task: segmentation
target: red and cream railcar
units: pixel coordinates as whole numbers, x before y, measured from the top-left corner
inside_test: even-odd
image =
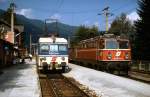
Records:
[[[38,69],[41,70],[45,71],[52,70],[62,70],[63,72],[67,72],[69,68],[68,61],[68,41],[64,38],[57,37],[53,36],[55,37],[51,36],[53,37],[40,37],[39,40],[39,45],[37,59],[38,65]]]
[[[128,72],[129,64],[131,60],[131,52],[129,40],[124,38],[114,36],[114,35],[107,34],[107,35],[100,36],[81,41],[76,47],[70,49],[69,54],[70,55],[69,57],[70,61],[78,62],[81,64],[85,64],[91,67],[93,67],[101,70],[105,70],[110,72],[119,71],[125,71],[126,74]]]

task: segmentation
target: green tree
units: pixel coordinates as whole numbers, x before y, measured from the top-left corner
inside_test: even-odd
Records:
[[[109,33],[112,33],[116,35],[124,35],[128,37],[130,36],[130,33],[131,35],[134,31],[133,26],[131,22],[127,17],[126,14],[122,13],[119,17],[115,17],[117,18],[113,21],[109,30]]]
[[[73,37],[73,41],[72,39],[71,44],[73,45],[77,43],[82,40],[88,39],[96,36],[100,34],[97,33],[99,33],[98,28],[96,26],[88,27],[87,27],[83,25],[81,25],[75,33]]]
[[[80,40],[79,41],[90,38],[94,37],[98,35],[98,28],[95,26],[90,27],[92,28],[88,27],[82,25],[82,27],[81,25],[75,34],[76,37],[77,35],[76,39]]]
[[[78,41],[82,40],[87,38],[87,34],[89,30],[89,29],[82,25],[83,26],[80,26],[75,34],[75,39]]]
[[[91,38],[99,35],[98,27],[96,26],[92,26],[92,28],[89,28],[88,38]]]
[[[135,53],[136,51],[135,55],[137,59],[144,60],[150,60],[150,50],[149,52],[150,48],[150,27],[149,29],[150,21],[150,6],[149,8],[150,4],[150,0],[139,0],[138,3],[139,5],[139,9],[137,10],[140,17],[140,19],[135,23],[136,29],[135,45]]]

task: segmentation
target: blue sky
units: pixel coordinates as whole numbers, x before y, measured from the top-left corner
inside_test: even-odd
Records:
[[[60,22],[71,25],[75,25],[77,26],[83,24],[88,25],[86,26],[97,25],[101,30],[105,29],[105,19],[103,15],[97,15],[98,13],[102,13],[102,9],[109,5],[110,9],[109,11],[114,14],[113,16],[109,17],[109,24],[111,24],[111,23],[116,16],[118,16],[123,12],[127,14],[129,18],[133,20],[137,19],[136,8],[138,7],[137,2],[137,0],[14,0],[17,6],[16,11],[16,13],[21,14],[29,18],[44,20],[48,18],[55,18],[59,19]],[[6,10],[9,5],[10,1],[11,0],[0,0],[0,9],[2,9]]]

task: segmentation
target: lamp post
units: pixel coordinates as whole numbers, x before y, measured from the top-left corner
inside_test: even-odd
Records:
[[[32,48],[31,50],[32,47],[32,36],[30,32],[30,55],[31,53]]]

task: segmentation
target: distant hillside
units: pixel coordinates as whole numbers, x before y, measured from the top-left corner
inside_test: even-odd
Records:
[[[29,19],[22,15],[18,15],[17,13],[16,18],[17,16],[17,21],[19,24],[23,24],[24,25],[25,41],[26,39],[25,44],[28,45],[29,45],[29,36],[31,32],[32,34],[32,42],[36,43],[37,42],[39,37],[42,36],[46,35],[48,33],[45,33],[44,28],[45,30],[44,26],[45,27],[44,21],[40,20],[33,19]],[[57,23],[57,28],[59,29],[56,29],[56,23],[51,23],[47,24],[49,34],[50,32],[54,32],[58,31],[59,32],[59,36],[62,37],[68,38],[67,37],[72,35],[74,35],[72,34],[76,31],[78,27],[75,26],[71,26],[66,24],[61,23]],[[6,11],[0,10],[0,16]]]
[[[0,18],[1,16],[5,11],[0,9]]]

